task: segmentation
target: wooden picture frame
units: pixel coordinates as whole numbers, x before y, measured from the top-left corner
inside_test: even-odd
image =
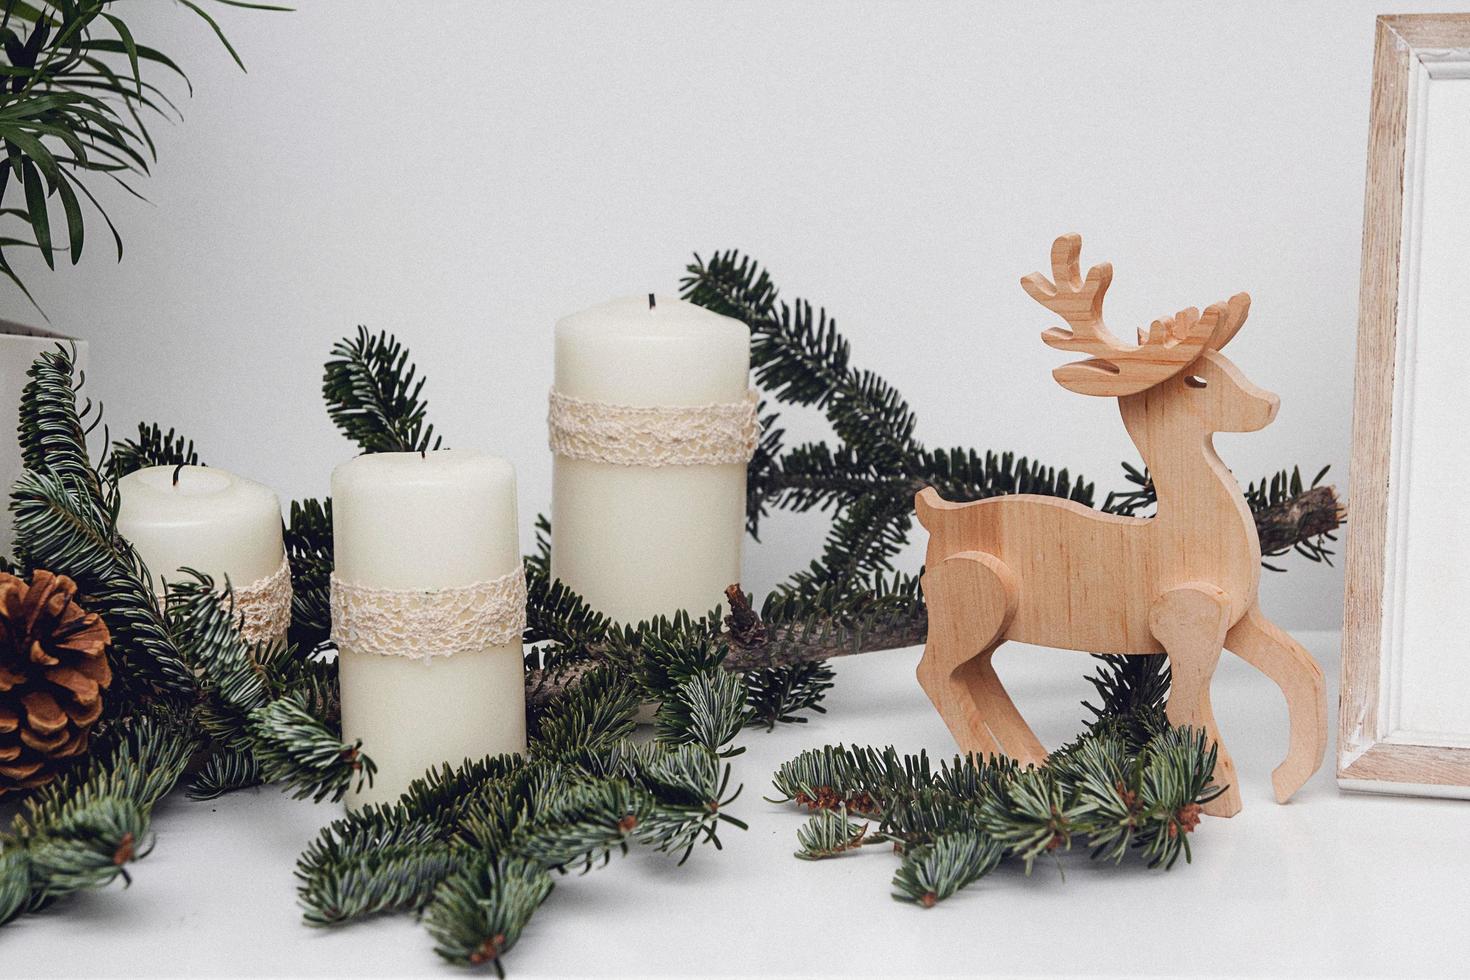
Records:
[[[1470,394],[1463,380],[1470,357],[1470,277],[1464,275],[1470,248],[1470,14],[1383,16],[1377,22],[1365,207],[1352,449],[1337,776],[1344,789],[1470,798],[1470,565],[1465,560],[1470,524],[1452,503],[1470,479]],[[1430,514],[1427,501],[1436,495],[1443,505]]]

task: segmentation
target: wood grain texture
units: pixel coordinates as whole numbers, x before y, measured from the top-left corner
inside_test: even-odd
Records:
[[[1231,597],[1222,589],[1210,583],[1191,583],[1165,592],[1154,604],[1150,616],[1151,631],[1168,650],[1171,669],[1171,689],[1167,712],[1168,722],[1177,727],[1188,726],[1206,731],[1218,746],[1214,781],[1225,790],[1204,806],[1204,813],[1228,818],[1239,812],[1242,806],[1237,773],[1232,759],[1219,737],[1210,699],[1210,686],[1231,622]]]
[[[1377,20],[1365,199],[1350,484],[1353,518],[1348,527],[1337,772],[1340,784],[1350,787],[1355,781],[1470,785],[1470,750],[1386,744],[1386,720],[1380,713],[1383,674],[1385,565],[1388,541],[1394,394],[1399,338],[1399,288],[1405,231],[1403,220],[1411,70],[1417,52],[1470,47],[1470,15],[1391,15]]]
[[[1075,392],[1117,397],[1124,425],[1147,465],[1159,499],[1155,517],[1137,518],[1101,513],[1071,501],[1035,495],[1013,495],[963,503],[947,502],[931,487],[916,495],[917,517],[930,534],[923,582],[931,624],[918,678],[963,750],[1039,762],[1046,755],[990,666],[994,651],[1005,639],[1103,654],[1168,653],[1175,680],[1168,708],[1170,719],[1204,728],[1220,747],[1217,779],[1229,788],[1207,811],[1229,816],[1240,808],[1233,766],[1219,739],[1209,701],[1210,679],[1232,628],[1245,621],[1239,643],[1286,694],[1294,734],[1287,760],[1278,770],[1278,797],[1290,796],[1320,764],[1325,748],[1325,695],[1320,668],[1256,608],[1261,556],[1256,526],[1239,486],[1212,446],[1214,432],[1255,432],[1274,420],[1279,399],[1252,384],[1219,350],[1238,332],[1250,310],[1248,295],[1155,322],[1135,347],[1123,344],[1102,326],[1102,296],[1111,278],[1110,266],[1094,266],[1084,280],[1078,263],[1080,238],[1059,237],[1052,249],[1053,280],[1036,273],[1021,280],[1028,294],[1069,323],[1042,334],[1047,345],[1090,355],[1056,380]]]
[[[1372,746],[1351,762],[1340,774],[1342,779],[1395,783],[1406,783],[1465,788],[1470,787],[1470,749],[1400,744],[1381,742]]]
[[[1470,47],[1470,15],[1457,13],[1445,14],[1422,14],[1384,15],[1377,19],[1381,36],[1386,30],[1402,48],[1434,50]]]

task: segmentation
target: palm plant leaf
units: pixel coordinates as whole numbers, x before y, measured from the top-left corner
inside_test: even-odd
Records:
[[[87,179],[108,178],[132,196],[141,197],[125,177],[147,175],[157,150],[145,122],[147,116],[179,116],[178,108],[166,92],[144,75],[153,68],[176,76],[192,95],[187,74],[172,57],[138,40],[125,18],[114,12],[117,0],[0,0],[0,144],[5,150],[5,166],[0,172],[0,233],[10,222],[24,222],[26,235],[0,234],[0,273],[36,305],[12,259],[17,248],[36,248],[49,268],[55,268],[55,254],[62,251],[74,265],[80,260],[86,240],[86,202],[107,225],[121,260],[122,238]],[[206,23],[241,70],[244,63],[202,0],[180,0],[180,4]],[[287,8],[238,0],[209,0],[226,6],[281,11]]]

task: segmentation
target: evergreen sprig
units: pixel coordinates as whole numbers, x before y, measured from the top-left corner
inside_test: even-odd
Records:
[[[104,482],[90,463],[86,446],[87,432],[101,417],[89,401],[77,406],[83,380],[75,374],[73,352],[61,346],[41,354],[29,370],[20,410],[19,439],[25,471],[12,490],[10,505],[15,520],[17,557],[22,565],[59,571],[77,581],[90,609],[103,616],[112,634],[116,677],[108,703],[113,707],[160,698],[186,699],[195,680],[186,668],[159,609],[151,576],[129,544],[115,532],[117,498],[112,484]]]
[[[288,640],[307,655],[328,647],[331,627],[330,604],[330,579],[334,561],[333,548],[331,500],[310,498],[291,502],[283,543],[291,570],[292,586],[291,621]]]
[[[797,833],[800,858],[811,860],[837,856],[869,843],[891,842],[904,858],[893,880],[894,898],[930,907],[980,879],[1006,858],[1019,860],[1029,874],[1036,859],[1068,851],[1076,837],[1086,840],[1093,858],[1120,861],[1130,851],[1139,851],[1149,867],[1171,868],[1180,856],[1190,861],[1189,835],[1198,824],[1201,808],[1223,789],[1211,784],[1217,752],[1202,733],[1167,727],[1139,747],[1112,732],[1089,734],[1051,757],[1043,768],[1019,767],[1009,759],[958,756],[935,769],[924,752],[902,756],[894,749],[830,746],[804,752],[776,771],[773,781],[782,802],[793,802],[816,813]],[[848,819],[850,812],[878,825],[875,832]]]
[[[250,763],[234,759],[237,786],[252,765],[264,782],[280,782],[298,798],[340,800],[351,787],[370,784],[376,765],[362,753],[361,742],[344,743],[334,717],[340,715],[335,670],[300,656],[292,646],[280,640],[251,645],[241,634],[228,583],[220,587],[208,576],[194,571],[191,579],[168,586],[168,618],[173,634],[183,638],[182,650],[188,663],[199,670],[203,700],[196,711],[201,725],[217,745],[236,754],[249,754]],[[199,789],[201,795],[226,786],[217,768]]]
[[[441,448],[442,440],[434,434],[433,426],[426,421],[427,403],[421,396],[426,378],[416,378],[416,366],[409,361],[409,353],[400,340],[384,331],[374,335],[360,325],[356,335],[336,344],[324,370],[322,391],[331,421],[364,452],[424,452]]]
[[[171,428],[165,433],[158,424],[139,423],[136,436],[114,440],[100,467],[100,473],[104,480],[114,482],[128,474],[147,467],[158,466],[199,465],[200,459],[192,439],[188,439]]]
[[[20,914],[37,911],[78,890],[102,888],[120,877],[127,881],[126,865],[146,855],[152,847],[150,817],[153,806],[177,783],[197,743],[179,718],[147,711],[112,725],[92,748],[89,760],[29,796],[7,832],[0,834],[0,925]]]
[[[700,842],[719,846],[718,829],[721,824],[745,825],[723,810],[736,795],[727,793],[730,769],[706,746],[662,741],[638,745],[623,732],[589,731],[580,745],[564,729],[559,737],[533,739],[528,757],[500,756],[431,771],[393,804],[364,807],[331,824],[301,856],[297,871],[299,897],[309,925],[336,925],[382,913],[420,911],[442,957],[461,965],[495,964],[496,969],[549,888],[552,872],[599,867],[634,844],[681,855],[681,864]],[[581,686],[567,700],[596,699]],[[625,705],[625,720],[636,708],[635,700]],[[572,717],[579,712],[564,704],[558,709]]]

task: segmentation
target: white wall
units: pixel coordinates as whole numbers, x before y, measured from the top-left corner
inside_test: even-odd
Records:
[[[692,3],[526,4],[303,0],[294,14],[217,11],[250,70],[237,72],[200,23],[169,4],[131,6],[136,35],[180,59],[196,83],[181,125],[157,127],[160,157],[144,206],[110,194],[128,252],[117,266],[96,222],[81,267],[52,274],[24,266],[54,327],[92,339],[92,382],[115,431],[147,418],[191,432],[209,462],[260,478],[290,497],[325,493],[331,466],[353,453],[320,408],[320,366],[331,343],[361,323],[398,332],[428,375],[432,417],[450,445],[482,447],[512,457],[520,471],[522,524],[548,505],[550,469],[543,424],[554,318],[617,294],[673,290],[690,252],[739,246],[769,265],[787,295],[827,304],[853,343],[855,363],[880,371],[909,397],[930,444],[1008,448],[1082,471],[1104,490],[1121,485],[1118,460],[1136,458],[1110,403],[1064,392],[1048,375],[1061,358],[1037,340],[1049,318],[1017,288],[1018,275],[1044,266],[1052,237],[1073,229],[1085,235],[1084,258],[1115,263],[1109,318],[1120,328],[1249,289],[1254,316],[1229,353],[1254,380],[1284,396],[1279,421],[1264,433],[1220,438],[1221,455],[1246,479],[1288,464],[1333,465],[1332,480],[1345,489],[1374,4],[1101,5]],[[1264,584],[1267,609],[1289,626],[1322,628],[1339,622],[1341,573],[1300,562]],[[820,517],[778,520],[748,559],[747,586],[763,589],[816,553],[823,530]],[[14,290],[0,292],[0,314],[34,320]]]

